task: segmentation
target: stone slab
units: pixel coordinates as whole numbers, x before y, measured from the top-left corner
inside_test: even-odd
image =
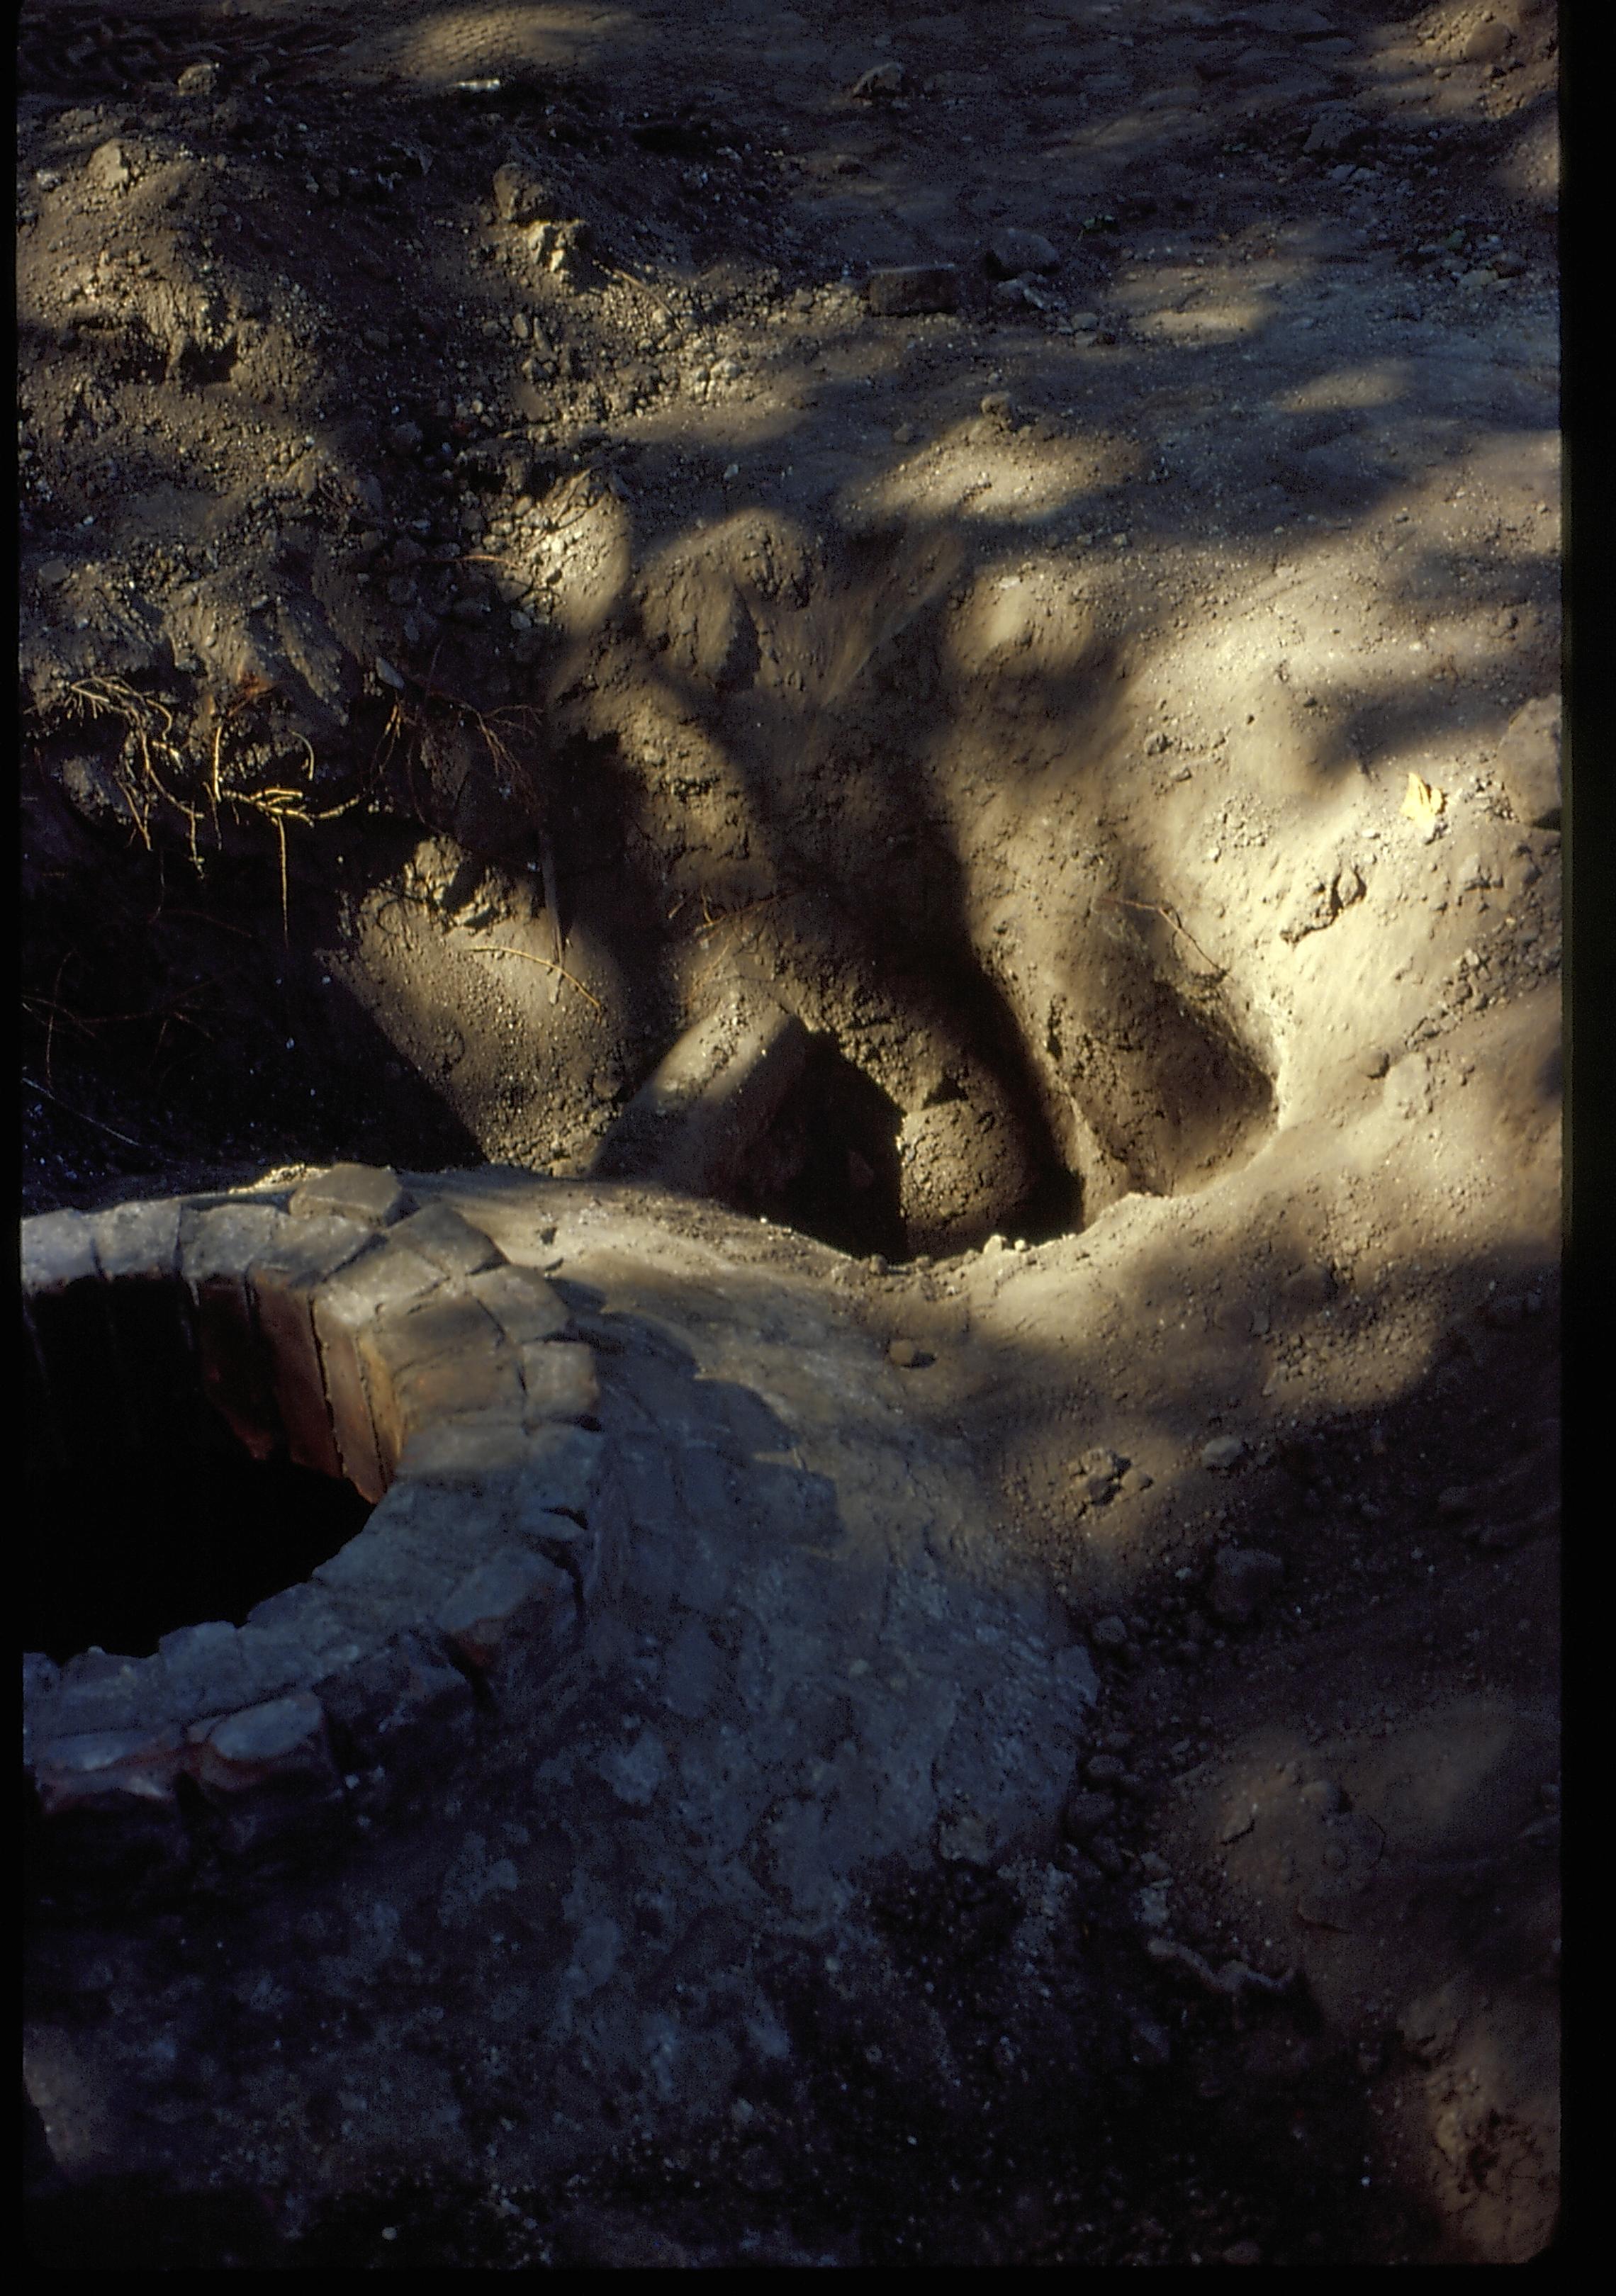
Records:
[[[487,1235],[447,1203],[434,1202],[406,1217],[394,1230],[393,1242],[408,1245],[439,1268],[446,1276],[465,1277],[500,1265],[504,1256]]]
[[[413,1547],[390,1537],[385,1524],[379,1528],[367,1527],[314,1571],[314,1581],[328,1595],[361,1611],[372,1605],[378,1618],[395,1619],[400,1603],[414,1604],[416,1616],[425,1617],[443,1597],[461,1568],[457,1558]]]
[[[86,1216],[69,1210],[26,1218],[21,1226],[21,1269],[24,1295],[32,1299],[100,1276],[93,1226]]]
[[[253,1271],[252,1299],[269,1365],[270,1389],[290,1457],[298,1465],[339,1480],[344,1475],[344,1463],[338,1447],[316,1330],[312,1293],[271,1271]]]
[[[103,1277],[113,1283],[177,1278],[179,1271],[179,1236],[184,1199],[172,1198],[123,1204],[102,1210],[90,1218],[95,1249]]]
[[[291,1217],[300,1218],[331,1214],[364,1222],[373,1228],[388,1227],[400,1219],[412,1207],[412,1199],[390,1168],[375,1168],[355,1164],[340,1164],[304,1180],[291,1196],[289,1208]]]
[[[37,1749],[32,1767],[41,1808],[47,1818],[92,1809],[118,1816],[142,1806],[167,1810],[176,1808],[176,1779],[186,1765],[185,1734],[173,1725],[146,1730],[81,1734],[46,1740]]]
[[[51,1690],[33,1696],[31,1723],[40,1736],[76,1736],[109,1732],[150,1729],[173,1719],[171,1691],[165,1673],[158,1660],[98,1653],[82,1654],[60,1671]]]
[[[248,1790],[271,1776],[312,1777],[329,1784],[334,1776],[323,1706],[310,1693],[302,1692],[267,1701],[234,1713],[210,1726],[200,1746],[196,1774],[205,1791],[233,1795]]]
[[[358,1660],[365,1646],[355,1637],[349,1621],[316,1586],[305,1582],[281,1591],[253,1607],[242,1631],[245,1637],[256,1630],[277,1637],[284,1637],[304,1649],[316,1670],[310,1679],[317,1684],[325,1675]]]
[[[502,1341],[496,1326],[476,1302],[458,1293],[409,1316],[391,1317],[357,1335],[355,1343],[364,1366],[379,1450],[384,1468],[391,1474],[411,1436],[438,1421],[472,1414],[514,1415],[522,1408],[522,1388],[516,1359]]]
[[[267,1702],[229,1716],[209,1726],[193,1751],[194,1775],[212,1816],[215,1833],[228,1858],[260,1862],[266,1853],[306,1847],[311,1837],[342,1820],[345,1799],[329,1742],[324,1714],[318,1700],[303,1692]]]
[[[215,1620],[178,1629],[160,1638],[157,1653],[167,1681],[172,1710],[184,1718],[227,1710],[250,1701],[254,1688],[240,1644],[239,1630],[229,1622]]]
[[[182,1210],[179,1236],[180,1270],[188,1285],[195,1286],[221,1278],[241,1282],[253,1259],[269,1255],[288,1226],[288,1215],[276,1205],[260,1201],[235,1201],[205,1206],[187,1205]]]
[[[468,1285],[472,1294],[499,1326],[507,1341],[515,1347],[559,1337],[569,1328],[569,1311],[553,1286],[530,1268],[506,1266],[472,1277]]]

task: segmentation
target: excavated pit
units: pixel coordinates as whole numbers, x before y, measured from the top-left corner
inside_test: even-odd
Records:
[[[899,19],[816,0],[689,28],[677,11],[242,0],[226,28],[178,6],[25,9],[18,162],[26,1210],[93,1221],[162,1196],[276,1226],[281,1176],[360,1159],[498,1226],[510,1276],[566,1261],[532,1390],[558,1408],[541,1521],[392,1471],[398,1425],[298,1454],[222,1403],[207,1351],[119,1272],[29,1392],[31,1815],[54,1841],[30,1988],[31,2168],[70,2262],[100,2210],[111,2259],[242,2260],[223,2219],[181,2259],[186,2194],[228,2199],[277,2260],[546,2264],[1530,2261],[1554,2222],[1558,1759],[1554,1737],[1560,773],[1554,14],[1541,6],[1259,10],[1247,26],[1162,4]],[[612,1456],[596,1514],[578,1483],[597,1442]],[[476,1357],[458,1302],[445,1363]]]
[[[740,997],[759,995],[800,1021],[808,1046],[799,1075],[722,1172],[679,1183],[856,1255],[902,1261],[975,1250],[993,1234],[1032,1243],[1079,1229],[1120,1193],[1191,1193],[1251,1153],[1274,1122],[1274,1094],[1262,1034],[1155,903],[1091,895],[1054,951],[1033,949],[1037,981],[1005,980],[1006,938],[918,912],[898,887],[873,931],[842,869],[808,874],[759,901],[702,894],[693,939],[684,896],[655,930],[646,925],[670,856],[602,870],[595,856],[624,849],[621,797],[611,775],[584,774],[568,829],[541,808],[523,835],[547,857],[530,865],[408,821],[409,805],[303,833],[281,916],[276,849],[259,823],[226,824],[217,849],[158,807],[144,849],[115,811],[116,774],[57,735],[32,794],[45,878],[29,911],[26,1013],[37,1119],[62,1104],[64,1082],[92,1133],[82,1160],[138,1168],[121,1131],[102,1118],[97,1062],[134,1058],[151,1085],[148,1136],[185,1128],[217,1143],[217,1165],[368,1150],[422,1166],[492,1161],[566,1174],[592,1168],[627,1105],[663,1061]]]

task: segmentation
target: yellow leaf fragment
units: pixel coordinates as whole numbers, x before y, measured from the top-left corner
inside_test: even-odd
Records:
[[[1429,826],[1442,814],[1446,801],[1444,792],[1423,781],[1418,775],[1411,771],[1408,775],[1407,791],[1400,810],[1403,816],[1421,826]]]

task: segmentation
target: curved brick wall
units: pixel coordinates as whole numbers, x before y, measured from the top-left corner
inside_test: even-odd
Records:
[[[341,1166],[281,1196],[179,1199],[35,1218],[22,1228],[23,1313],[36,1429],[68,1463],[83,1445],[105,1442],[109,1412],[139,1422],[187,1380],[200,1385],[247,1451],[343,1477],[376,1506],[363,1531],[303,1582],[259,1603],[241,1628],[214,1620],[178,1628],[145,1660],[88,1651],[61,1668],[37,1653],[24,1659],[24,1765],[36,1789],[50,1867],[126,1886],[183,1881],[201,1861],[256,1861],[334,1825],[365,1824],[427,1764],[465,1741],[477,1698],[561,1697],[585,1613],[617,1568],[590,1508],[603,1440],[592,1423],[598,1393],[592,1350],[569,1336],[566,1308],[539,1273],[510,1264],[487,1235],[444,1202],[416,1207],[391,1171]]]

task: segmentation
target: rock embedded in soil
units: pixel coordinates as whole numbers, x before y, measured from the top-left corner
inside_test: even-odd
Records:
[[[903,92],[906,82],[905,68],[895,60],[874,67],[865,72],[853,85],[850,93],[857,99],[872,102],[898,97]]]
[[[1497,750],[1497,769],[1512,812],[1522,824],[1545,830],[1560,827],[1562,808],[1561,703],[1558,697],[1541,697],[1526,703],[1511,719]]]
[[[957,308],[959,298],[959,273],[952,263],[883,268],[871,272],[866,285],[866,298],[871,312],[878,316],[903,316],[952,312]]]
[[[1046,235],[1034,230],[1008,226],[993,233],[988,240],[984,259],[990,275],[1003,280],[1016,279],[1028,273],[1050,273],[1060,266],[1060,251]]]

